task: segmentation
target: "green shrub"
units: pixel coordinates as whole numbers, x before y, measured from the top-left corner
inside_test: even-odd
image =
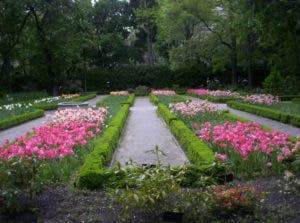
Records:
[[[134,89],[134,93],[139,96],[145,96],[149,94],[150,92],[150,88],[146,86],[138,86]]]
[[[83,102],[91,99],[96,97],[98,95],[94,94],[86,94],[88,95],[83,95],[72,99],[68,102]]]
[[[113,119],[110,123],[109,127],[107,128],[101,137],[97,139],[94,143],[94,150],[88,155],[84,164],[80,171],[79,175],[78,186],[82,188],[86,188],[93,189],[100,187],[102,187],[106,179],[104,175],[105,171],[104,169],[105,167],[111,159],[115,148],[117,145],[119,137],[126,120],[127,116],[129,112],[129,104],[124,104],[121,109],[118,113]]]
[[[300,104],[300,97],[298,98],[296,98],[292,99],[292,103],[299,104]]]
[[[159,102],[158,97],[155,95],[151,94],[149,95],[150,101],[150,102],[154,104],[155,105],[157,105]]]
[[[300,116],[298,115],[293,115],[291,118],[291,123],[292,125],[300,127]]]
[[[34,104],[33,107],[37,108],[35,109],[48,110],[55,110],[59,107],[58,106],[57,104]]]
[[[214,159],[214,154],[211,149],[192,132],[182,121],[177,121],[175,120],[171,122],[170,127],[172,132],[182,146],[186,151],[188,157],[191,162],[192,163],[199,166],[208,165],[209,165],[214,162],[215,158]]]
[[[3,130],[20,124],[43,116],[45,111],[38,109],[37,110],[30,112],[19,115],[5,119],[0,121],[0,130]]]
[[[161,103],[158,104],[157,112],[161,115],[168,125],[170,125],[173,120],[177,120],[177,116],[173,113],[171,113],[167,106]]]
[[[297,119],[297,116],[292,114],[281,112],[274,109],[268,108],[266,108],[259,106],[248,104],[241,102],[234,101],[230,101],[226,103],[229,107],[240,110],[255,114],[261,116],[275,120],[285,123],[292,124],[296,126],[298,126],[300,125],[297,125],[297,121],[291,121]]]

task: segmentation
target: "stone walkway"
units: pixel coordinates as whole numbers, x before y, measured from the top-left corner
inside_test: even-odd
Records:
[[[187,157],[165,124],[165,122],[158,117],[156,113],[156,108],[149,101],[149,97],[138,97],[130,111],[128,119],[117,149],[112,160],[111,166],[115,166],[119,162],[123,167],[131,158],[137,165],[148,164],[156,164],[157,159],[155,155],[146,151],[153,150],[157,144],[159,149],[163,151],[166,156],[160,156],[161,165],[167,165],[176,166],[181,165],[188,161]]]
[[[15,139],[26,134],[26,133],[31,131],[33,127],[39,127],[45,124],[46,118],[45,120],[45,116],[44,117],[38,118],[19,125],[13,127],[2,131],[0,131],[0,146],[4,143],[6,139],[10,140],[10,141]],[[100,95],[95,98],[91,99],[92,100],[87,101],[91,107],[95,106],[97,102],[104,98],[106,96]],[[55,113],[55,109],[54,111],[45,111],[45,115],[53,115]]]
[[[221,111],[222,110],[227,110],[231,113],[247,119],[261,124],[271,128],[275,130],[277,130],[283,133],[286,133],[291,135],[294,136],[300,135],[300,128],[299,128],[286,124],[273,120],[259,116],[249,113],[230,108],[225,104],[223,103],[215,103]],[[189,98],[193,100],[197,100],[204,101],[202,100],[197,98],[186,96]]]

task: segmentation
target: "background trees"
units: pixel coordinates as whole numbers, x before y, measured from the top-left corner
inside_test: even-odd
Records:
[[[44,89],[53,94],[57,94],[61,91],[100,90],[89,80],[98,80],[98,85],[104,87],[106,82],[113,82],[115,86],[122,87],[118,73],[131,78],[130,88],[137,84],[152,85],[147,65],[153,66],[153,73],[161,74],[158,70],[165,72],[170,85],[178,85],[184,87],[191,85],[203,86],[217,78],[224,85],[241,86],[251,88],[263,86],[267,92],[285,94],[295,94],[300,92],[300,22],[300,1],[234,0],[134,0],[127,1],[109,0],[100,0],[93,3],[88,0],[21,0],[17,1],[4,0],[0,1],[0,70],[1,92]]]

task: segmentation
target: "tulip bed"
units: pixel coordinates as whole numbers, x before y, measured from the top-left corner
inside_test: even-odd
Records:
[[[182,110],[182,105],[179,104],[171,105],[172,110],[192,129],[193,128],[196,134],[201,140],[205,141],[216,154],[217,159],[224,162],[233,173],[237,176],[253,176],[260,175],[281,174],[286,167],[286,161],[295,158],[296,149],[296,145],[289,140],[290,135],[281,133],[276,131],[269,131],[265,130],[257,123],[249,122],[233,121],[231,118],[230,123],[225,114],[215,110],[213,106],[209,102],[204,102],[196,105],[200,106],[196,113],[189,113],[189,110]],[[191,103],[185,106],[195,111],[195,104]]]
[[[291,142],[290,135],[271,130],[267,130],[262,126],[257,123],[253,123],[225,112],[218,111],[215,105],[207,101],[201,102],[189,102],[169,103],[169,110],[177,117],[169,116],[166,120],[176,120],[176,117],[181,120],[188,126],[190,130],[194,131],[200,141],[204,141],[211,149],[215,154],[215,159],[225,164],[228,170],[238,177],[251,177],[259,175],[276,175],[281,173],[287,168],[291,168],[290,164],[295,160],[297,148],[295,142]]]
[[[96,97],[96,94],[92,94],[81,96],[78,94],[69,94],[56,97],[47,97],[36,99],[30,99],[27,97],[26,101],[8,104],[3,104],[5,105],[0,106],[0,131],[22,123],[26,122],[30,120],[35,119],[44,115],[44,110],[53,110],[58,108],[58,103],[62,102],[71,101],[76,102],[85,101],[90,99]]]
[[[109,99],[103,99],[109,101],[108,106],[103,107],[73,110],[69,109],[57,111],[53,116],[47,117],[47,124],[38,128],[34,128],[24,136],[18,138],[11,142],[7,140],[4,144],[0,146],[0,206],[2,202],[9,208],[17,207],[17,198],[24,193],[34,194],[42,191],[44,186],[55,183],[68,183],[86,160],[87,155],[93,151],[98,138],[112,126],[115,124],[109,120],[113,118],[109,111],[121,110],[120,101],[125,102],[130,99],[128,103],[132,103],[132,96],[109,96]],[[129,105],[123,105],[127,107],[129,111]]]

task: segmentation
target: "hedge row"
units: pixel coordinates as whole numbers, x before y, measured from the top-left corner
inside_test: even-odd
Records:
[[[46,110],[54,110],[58,109],[58,104],[36,104],[32,106],[36,108],[36,109],[40,109],[45,111]]]
[[[94,144],[94,148],[92,152],[88,155],[84,164],[80,171],[79,175],[78,186],[81,188],[95,189],[103,186],[103,185],[107,179],[106,178],[105,173],[107,169],[107,165],[111,159],[115,148],[116,147],[122,130],[126,120],[129,112],[130,104],[132,104],[134,99],[134,95],[131,95],[128,99],[126,104],[123,105],[121,109],[117,114],[112,120],[109,125],[109,126],[105,131],[102,136],[95,140]]]
[[[215,103],[225,103],[234,99],[233,97],[226,96],[222,97],[218,97],[209,95],[202,95],[190,93],[187,93],[187,95],[198,98],[203,100],[207,100]]]
[[[261,116],[275,120],[285,123],[300,127],[300,116],[278,111],[274,109],[269,108],[265,108],[258,106],[245,103],[236,101],[230,101],[226,103],[229,107],[240,110],[255,114]]]
[[[283,95],[285,96],[280,96],[280,100],[283,101],[289,101],[295,99],[300,99],[300,95]]]
[[[41,117],[44,115],[44,111],[40,109],[37,109],[37,110],[30,112],[19,115],[14,116],[0,121],[0,130],[3,130],[20,124],[26,122],[30,120],[37,119],[35,118]]]
[[[94,98],[98,95],[94,94],[86,94],[88,95],[83,95],[72,99],[68,102],[83,102]]]

